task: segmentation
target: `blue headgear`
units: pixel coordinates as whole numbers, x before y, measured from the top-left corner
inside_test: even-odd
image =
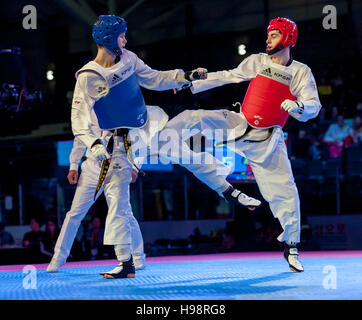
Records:
[[[119,47],[117,41],[118,38],[121,33],[125,33],[127,30],[127,25],[124,19],[114,15],[100,15],[97,21],[94,25],[92,31],[92,35],[94,39],[95,43],[101,45],[105,47],[113,53],[118,56],[122,54],[122,50]]]

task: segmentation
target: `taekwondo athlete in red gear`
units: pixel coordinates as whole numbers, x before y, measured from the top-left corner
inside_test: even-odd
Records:
[[[129,136],[146,137],[147,143],[161,130],[172,128],[168,122],[168,116],[159,106],[146,106],[140,87],[155,90],[162,90],[179,89],[196,79],[203,78],[208,70],[201,68],[186,72],[180,69],[161,71],[152,69],[148,66],[132,52],[124,48],[127,42],[125,36],[127,29],[126,21],[118,16],[99,16],[93,28],[93,37],[98,46],[98,54],[94,61],[88,63],[76,73],[77,81],[74,94],[72,109],[72,128],[74,135],[82,141],[93,154],[98,161],[104,161],[111,158],[109,171],[104,181],[104,190],[109,209],[106,220],[105,229],[104,244],[113,245],[119,264],[114,270],[101,274],[108,279],[134,277],[135,273],[131,249],[131,241],[130,220],[132,213],[129,204],[129,184],[131,177],[132,164],[122,137],[121,129],[129,130]],[[226,180],[227,174],[224,163],[215,161],[212,165],[203,164],[199,165],[182,163],[182,157],[173,155],[172,160],[188,169],[198,178],[222,196],[224,190],[229,189],[230,185]],[[96,117],[100,129],[113,132],[113,150],[112,155],[106,150],[106,140],[93,133],[92,116]],[[260,205],[260,201],[245,196],[235,200],[238,204],[253,207]],[[217,169],[224,169],[225,175],[216,174]],[[173,140],[172,143],[178,146],[181,142]],[[159,152],[160,157],[165,156]],[[157,126],[151,124],[157,122]]]
[[[288,157],[282,129],[289,116],[303,122],[316,117],[321,107],[315,80],[310,68],[306,65],[295,60],[291,57],[290,48],[296,44],[298,31],[295,23],[288,19],[279,17],[272,20],[267,28],[266,53],[252,54],[244,60],[234,69],[208,73],[208,78],[203,81],[194,81],[190,89],[194,93],[200,92],[223,85],[245,81],[251,81],[239,112],[224,110],[209,111],[205,110],[187,110],[179,115],[180,125],[187,128],[233,129],[234,140],[227,142],[229,148],[247,158],[251,166],[259,188],[264,199],[268,202],[274,217],[278,218],[283,230],[277,239],[285,244],[284,255],[292,271],[299,272],[304,270],[298,256],[297,245],[300,241],[300,205],[299,198]]]

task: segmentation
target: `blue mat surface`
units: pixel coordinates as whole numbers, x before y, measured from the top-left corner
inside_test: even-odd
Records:
[[[57,273],[48,273],[43,269],[34,268],[30,271],[6,271],[0,272],[0,300],[142,300],[362,300],[362,257],[333,257],[331,258],[304,258],[303,263],[306,271],[302,273],[292,273],[283,259],[268,259],[197,261],[157,263],[149,263],[145,270],[137,271],[135,279],[119,279],[111,280],[102,278],[98,273],[111,270],[112,266],[95,266],[63,268]]]

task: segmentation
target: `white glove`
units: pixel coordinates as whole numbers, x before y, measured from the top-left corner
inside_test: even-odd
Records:
[[[107,151],[103,144],[98,144],[100,143],[96,144],[90,149],[93,154],[95,157],[97,161],[101,161],[106,160],[111,158],[110,154]]]
[[[291,113],[297,113],[301,114],[303,112],[303,108],[301,106],[297,101],[294,101],[287,99],[281,103],[281,108],[283,109],[290,114]]]

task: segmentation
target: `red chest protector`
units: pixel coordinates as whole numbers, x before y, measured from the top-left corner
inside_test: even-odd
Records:
[[[291,79],[291,75],[274,68],[266,66],[250,83],[242,105],[241,110],[250,125],[257,128],[265,128],[277,126],[282,127],[284,126],[289,116],[290,115],[279,106],[285,99],[296,100],[296,97],[293,96],[290,91],[289,86]]]

